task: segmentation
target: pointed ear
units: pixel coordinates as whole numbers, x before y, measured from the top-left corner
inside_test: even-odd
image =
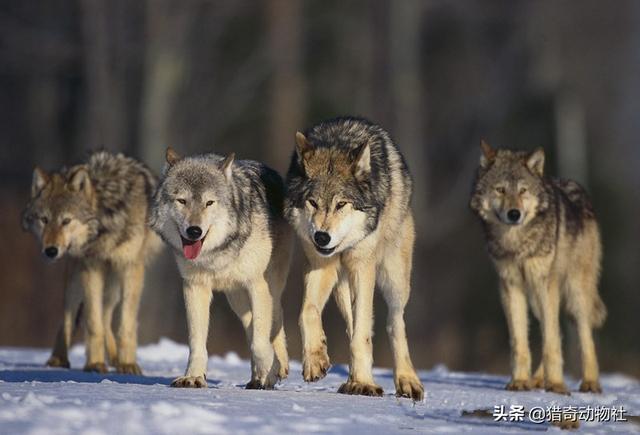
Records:
[[[227,180],[230,180],[232,175],[232,165],[234,161],[235,157],[235,153],[230,153],[223,161],[220,165],[220,169],[221,169],[224,175]]]
[[[172,166],[180,160],[181,160],[181,156],[170,146],[166,148],[166,161],[170,167],[171,166]]]
[[[495,158],[496,156],[496,151],[482,138],[481,145],[482,153],[480,159],[480,166],[485,169],[489,167]]]
[[[298,160],[303,167],[304,165],[305,157],[314,149],[313,145],[308,141],[304,134],[300,132],[296,132],[296,151],[298,158]]]
[[[47,172],[36,166],[33,173],[32,180],[31,193],[31,197],[34,198],[38,196],[42,190],[50,180],[50,176]]]
[[[541,176],[543,175],[545,158],[544,150],[542,148],[538,148],[530,154],[527,158],[526,162],[526,166],[535,174]]]
[[[88,172],[86,168],[80,167],[70,174],[67,183],[68,188],[72,191],[84,193],[88,198],[92,193],[92,185],[90,177]]]
[[[370,174],[371,170],[371,158],[370,147],[369,143],[365,143],[355,150],[356,156],[352,166],[354,174],[357,179],[362,179],[366,177]]]

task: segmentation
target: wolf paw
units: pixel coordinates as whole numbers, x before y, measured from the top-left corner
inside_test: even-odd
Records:
[[[531,379],[530,384],[530,388],[533,389],[540,389],[544,388],[545,383],[543,378],[537,378],[535,377]]]
[[[93,372],[97,373],[104,374],[108,372],[108,369],[105,363],[101,362],[97,362],[99,363],[88,363],[84,366],[83,370],[86,372]]]
[[[381,397],[383,393],[383,389],[379,385],[373,384],[364,383],[352,381],[347,381],[339,387],[338,393],[343,394],[356,395],[360,395],[376,397]]]
[[[563,395],[570,395],[570,393],[566,385],[562,382],[547,382],[545,385],[545,391]]]
[[[70,364],[68,360],[68,359],[55,356],[52,355],[46,362],[46,366],[51,367],[60,367],[69,369],[70,368]]]
[[[506,390],[511,391],[528,391],[531,389],[531,385],[529,380],[511,380],[506,386]]]
[[[315,382],[325,377],[330,367],[331,367],[330,360],[325,348],[308,353],[305,353],[303,360],[303,379],[307,382]]]
[[[416,376],[399,376],[395,383],[396,383],[396,396],[399,397],[411,398],[414,401],[422,401],[424,396],[424,388],[422,384]]]
[[[602,393],[602,389],[600,384],[598,380],[589,381],[584,379],[580,385],[579,390],[580,392],[601,393]]]
[[[117,363],[115,366],[117,374],[118,373],[125,374],[138,375],[142,375],[142,371],[138,364],[136,363]]]
[[[245,387],[246,389],[251,390],[260,390],[273,389],[273,384],[270,385],[270,384],[266,382],[262,382],[261,380],[257,379],[253,379],[247,383]]]
[[[278,372],[278,379],[279,381],[283,380],[287,378],[289,374],[289,368],[288,364],[284,364],[286,365],[281,365]]]
[[[182,376],[177,378],[171,383],[171,387],[182,388],[206,388],[207,384],[206,380],[204,376]]]

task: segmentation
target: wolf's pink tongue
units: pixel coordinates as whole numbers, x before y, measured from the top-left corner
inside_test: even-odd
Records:
[[[199,254],[201,250],[202,246],[202,240],[198,240],[198,241],[188,244],[184,244],[183,242],[183,251],[185,258],[192,260],[196,258]]]

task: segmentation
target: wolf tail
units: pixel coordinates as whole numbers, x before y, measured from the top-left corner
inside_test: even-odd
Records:
[[[607,315],[607,308],[602,300],[598,294],[596,297],[591,314],[591,323],[594,328],[600,328],[604,323],[606,319]]]

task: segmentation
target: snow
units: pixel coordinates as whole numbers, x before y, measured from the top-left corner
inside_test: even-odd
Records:
[[[560,431],[556,426],[529,422],[495,422],[491,415],[495,405],[523,405],[527,410],[534,406],[624,406],[628,416],[640,415],[640,382],[620,374],[602,375],[604,394],[597,395],[577,393],[577,381],[568,382],[573,394],[567,397],[538,391],[516,393],[504,391],[507,377],[476,373],[452,372],[442,365],[419,373],[426,387],[426,401],[414,404],[409,399],[396,399],[391,369],[375,368],[376,380],[385,388],[385,397],[379,398],[340,395],[335,392],[347,376],[347,367],[334,365],[326,378],[317,383],[307,384],[302,381],[300,362],[291,363],[290,377],[271,391],[250,391],[242,389],[250,372],[250,364],[233,353],[209,358],[208,389],[178,389],[169,387],[171,380],[182,373],[187,363],[188,347],[163,338],[159,343],[141,347],[137,355],[145,376],[111,374],[103,375],[87,373],[77,369],[84,364],[84,349],[74,345],[70,355],[72,370],[46,368],[42,365],[49,355],[49,349],[0,348],[0,434],[144,434],[252,433],[269,434],[305,433],[365,433],[369,435],[399,433],[510,433],[541,430]],[[640,426],[633,422],[581,423],[581,428],[591,433],[640,433]],[[463,415],[463,411],[476,412],[473,416]]]

